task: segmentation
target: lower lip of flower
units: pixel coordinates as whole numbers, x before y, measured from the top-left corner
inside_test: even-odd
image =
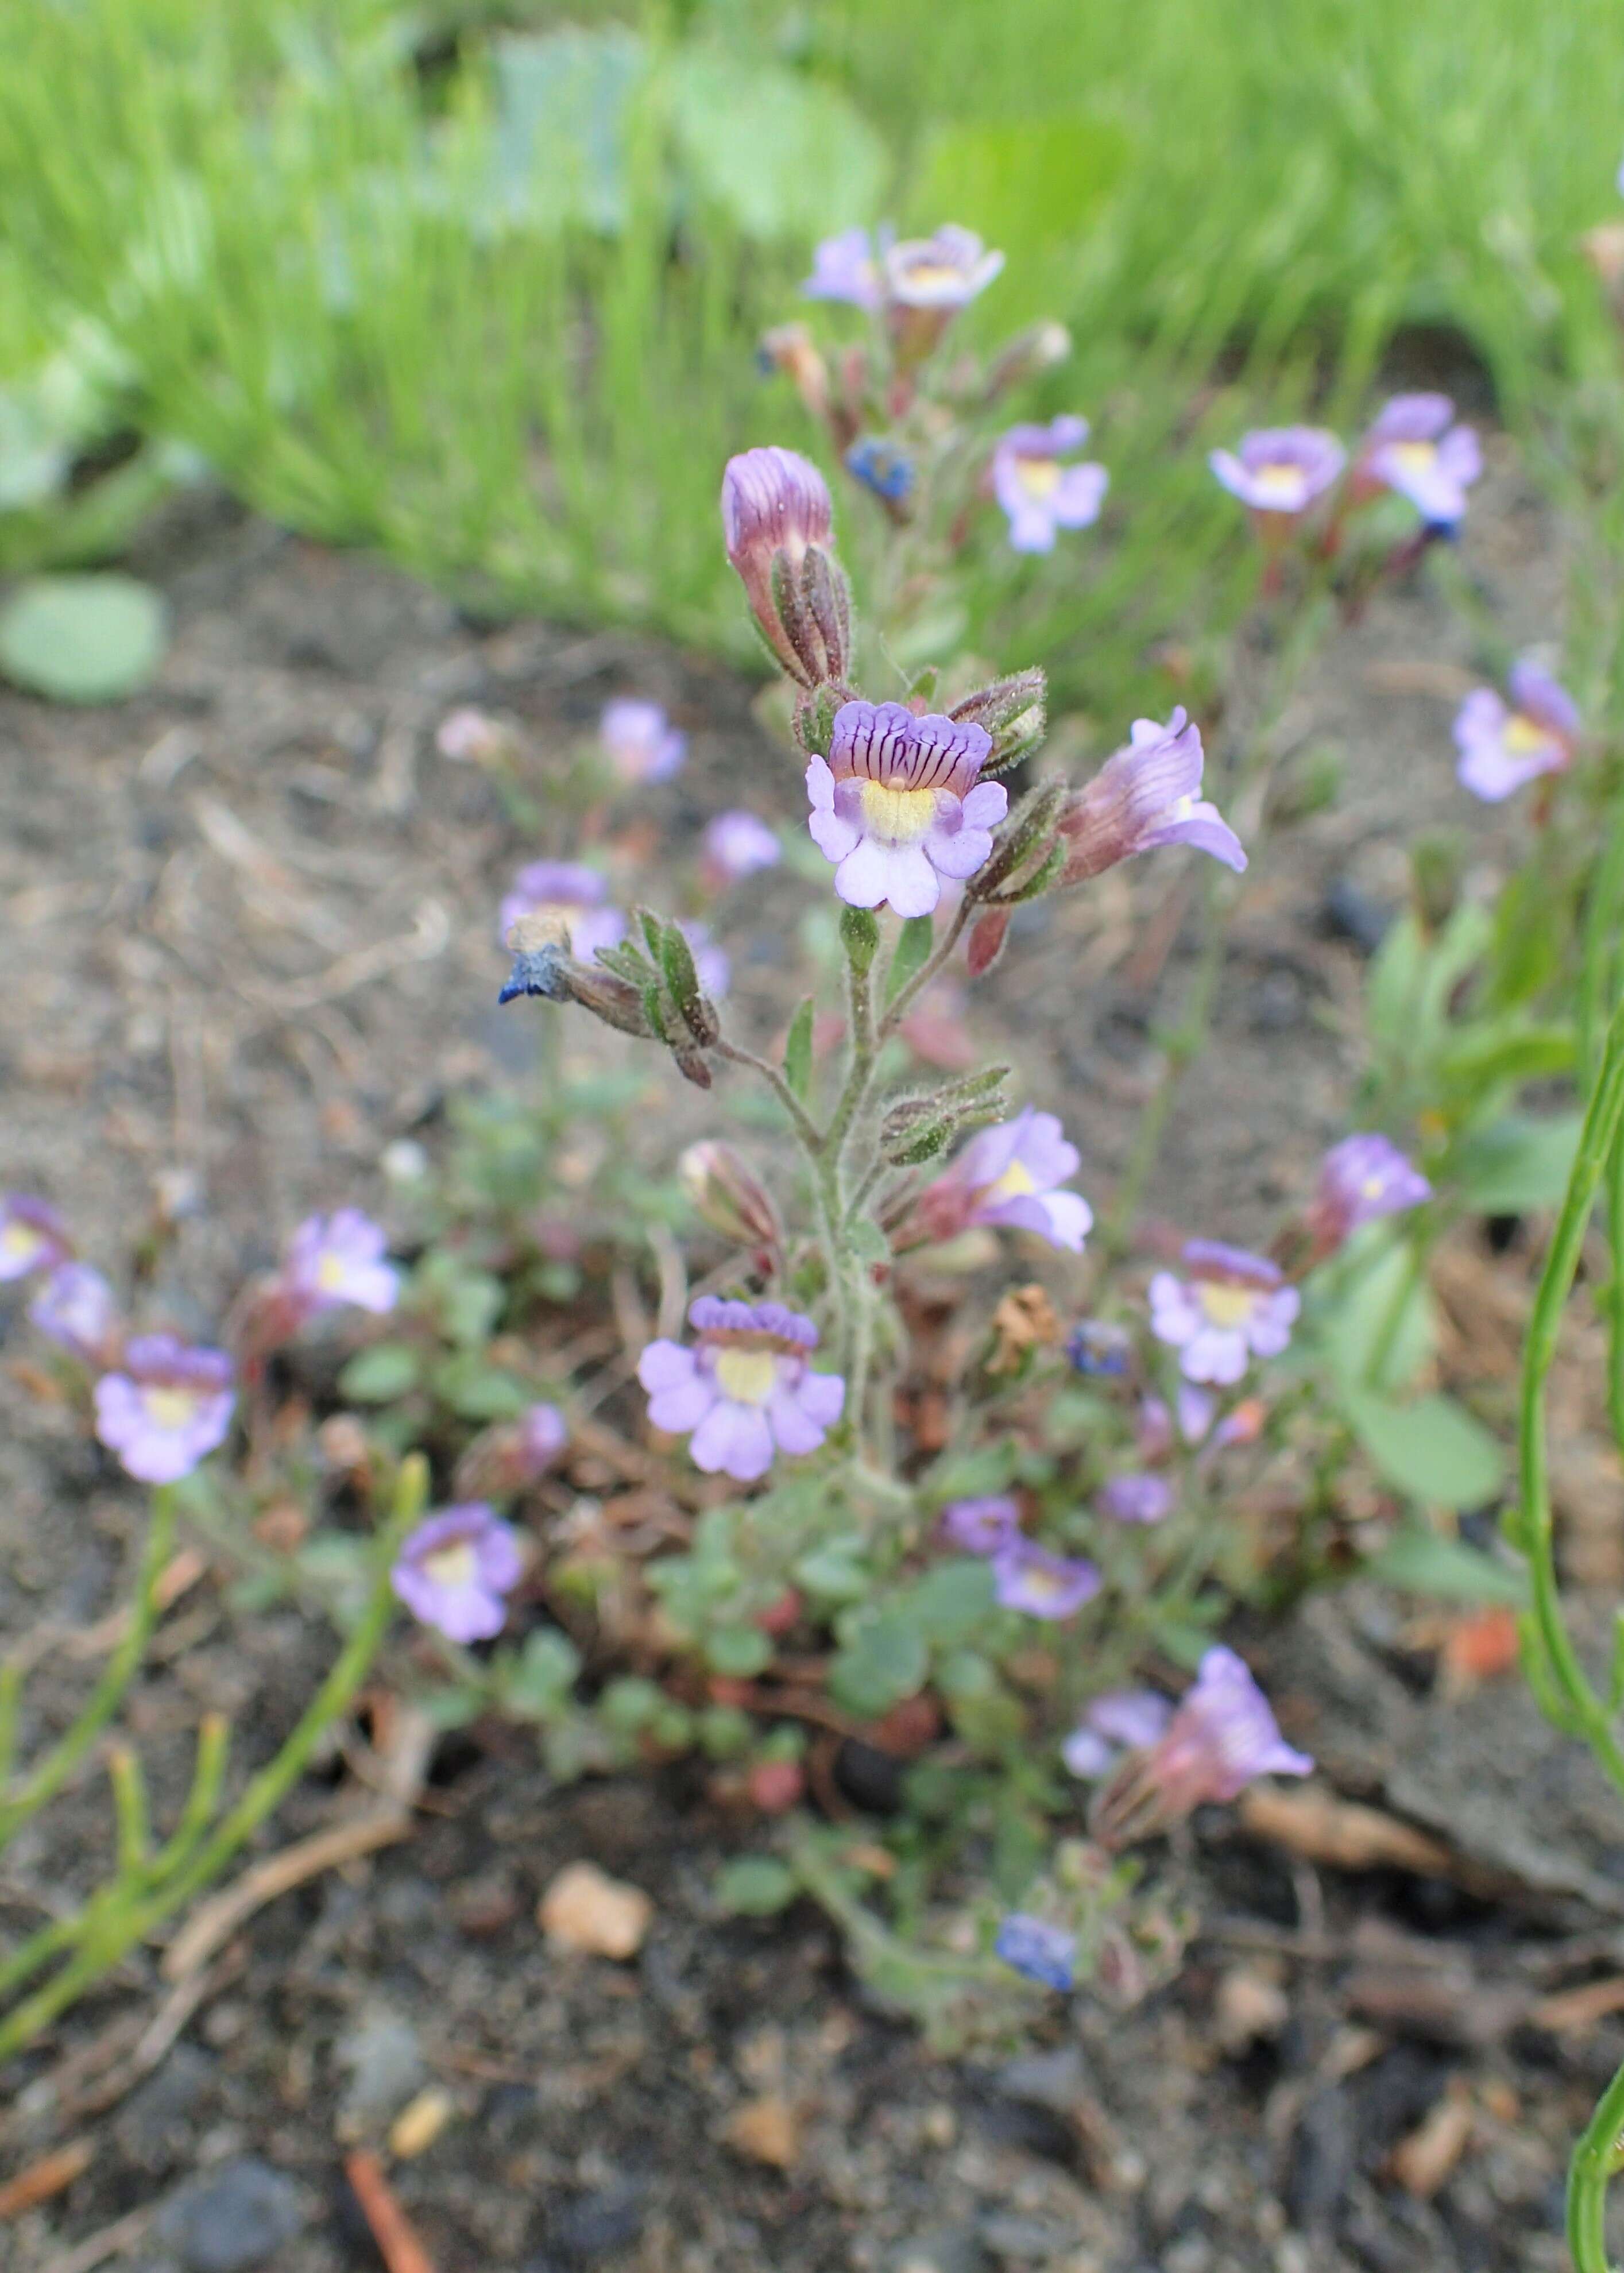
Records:
[[[1501,735],[1502,746],[1508,754],[1522,756],[1545,749],[1552,740],[1547,731],[1523,713],[1513,713],[1508,721]]]
[[[760,1349],[723,1348],[715,1358],[715,1373],[718,1385],[730,1401],[752,1406],[763,1405],[771,1394],[776,1382],[777,1361],[773,1352]]]
[[[1257,502],[1267,509],[1291,511],[1299,508],[1305,500],[1305,483],[1301,469],[1295,465],[1277,463],[1259,468],[1253,474],[1252,479]]]
[[[1024,492],[1035,499],[1043,499],[1052,493],[1059,484],[1061,469],[1057,461],[1049,457],[1022,456],[1017,461],[1018,476]]]
[[[1209,1324],[1218,1328],[1232,1330],[1244,1324],[1252,1314],[1257,1301],[1255,1290],[1219,1282],[1199,1282],[1196,1291],[1198,1302]]]
[[[191,1391],[177,1387],[148,1388],[145,1394],[144,1402],[147,1416],[155,1426],[165,1430],[180,1429],[192,1421],[198,1412],[198,1399]]]
[[[936,820],[936,793],[932,789],[900,787],[873,781],[864,781],[860,793],[860,805],[866,833],[894,845],[914,845],[928,833]]]
[[[1431,442],[1411,440],[1389,445],[1390,456],[1398,470],[1413,476],[1423,475],[1430,471],[1437,457],[1436,446]]]
[[[984,1204],[997,1205],[1035,1193],[1037,1188],[1035,1180],[1023,1163],[1017,1160],[1012,1163],[1006,1170],[987,1189],[984,1196]]]
[[[346,1279],[346,1266],[343,1259],[335,1254],[329,1252],[322,1255],[318,1262],[315,1276],[318,1287],[323,1292],[336,1293],[341,1290]]]
[[[424,1556],[422,1566],[424,1573],[435,1585],[450,1589],[462,1588],[475,1582],[478,1573],[478,1561],[474,1547],[468,1541],[457,1541]]]

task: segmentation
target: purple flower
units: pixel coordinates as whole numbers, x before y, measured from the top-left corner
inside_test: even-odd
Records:
[[[520,1421],[517,1450],[525,1482],[533,1482],[552,1466],[568,1444],[568,1429],[559,1410],[550,1403],[538,1402],[528,1407]]]
[[[1328,1151],[1321,1164],[1316,1195],[1308,1214],[1319,1252],[1328,1253],[1364,1224],[1419,1204],[1432,1197],[1431,1184],[1401,1152],[1380,1133],[1357,1133],[1347,1137]]]
[[[1069,1619],[1100,1590],[1100,1572],[1089,1560],[1059,1556],[1018,1535],[992,1557],[997,1599],[1001,1606],[1051,1622]]]
[[[942,878],[962,881],[983,866],[992,851],[992,829],[1006,816],[1008,797],[1002,784],[976,779],[992,746],[985,728],[934,715],[916,717],[900,703],[853,701],[843,704],[834,717],[829,761],[813,755],[806,768],[811,834],[827,859],[836,864],[835,889],[849,905],[872,909],[887,902],[903,918],[930,914],[939,904]]]
[[[1060,1927],[1029,1914],[1011,1913],[1000,1922],[994,1941],[995,1954],[1015,1971],[1044,1986],[1068,1993],[1074,1985],[1076,1953],[1075,1937]]]
[[[1257,1776],[1270,1774],[1304,1775],[1312,1772],[1313,1761],[1285,1744],[1269,1704],[1245,1662],[1228,1647],[1214,1647],[1202,1656],[1197,1679],[1178,1707],[1147,1765],[1166,1814],[1179,1816],[1203,1801],[1230,1802]]]
[[[849,636],[843,588],[827,559],[834,512],[827,484],[815,464],[793,450],[772,445],[730,457],[724,470],[721,504],[727,557],[743,583],[755,619],[781,665],[795,681],[807,686],[842,678]]]
[[[1068,799],[1057,824],[1070,850],[1061,883],[1081,882],[1138,853],[1186,843],[1239,873],[1248,865],[1243,846],[1213,805],[1200,797],[1204,761],[1201,735],[1180,706],[1165,724],[1142,718],[1133,723],[1130,743],[1113,753],[1089,784]]]
[[[945,224],[928,239],[908,240],[886,247],[883,258],[885,296],[891,307],[955,313],[980,294],[1001,272],[1006,257],[999,251],[986,250],[977,234],[956,225]]]
[[[900,505],[910,493],[917,477],[914,461],[900,446],[884,438],[864,436],[849,444],[842,461],[853,477],[887,505]]]
[[[225,1438],[235,1407],[232,1361],[224,1351],[190,1347],[170,1333],[161,1332],[132,1338],[126,1345],[119,1369],[103,1375],[94,1386],[95,1433],[132,1477],[153,1484],[173,1483],[187,1474]]]
[[[1176,1407],[1179,1434],[1187,1445],[1197,1446],[1205,1442],[1216,1418],[1219,1401],[1215,1393],[1184,1379],[1178,1387]]]
[[[1492,689],[1479,687],[1467,696],[1454,721],[1454,736],[1460,755],[1456,776],[1463,785],[1485,801],[1501,802],[1538,776],[1565,771],[1573,762],[1580,728],[1580,716],[1570,695],[1552,676],[1530,659],[1523,659],[1513,667],[1508,679],[1510,707]]]
[[[944,1507],[939,1522],[943,1540],[973,1555],[990,1557],[1003,1551],[1021,1539],[1019,1512],[1014,1501],[1003,1495],[958,1500]]]
[[[879,308],[882,296],[880,268],[869,232],[862,227],[854,227],[821,240],[814,248],[812,274],[800,287],[804,297],[845,302],[871,311]]]
[[[1059,1188],[1079,1169],[1078,1150],[1064,1137],[1058,1116],[1028,1106],[1013,1120],[978,1132],[944,1174],[920,1197],[917,1219],[926,1238],[950,1239],[972,1225],[1030,1231],[1057,1247],[1080,1253],[1093,1220],[1091,1210],[1081,1195]]]
[[[671,725],[663,709],[656,702],[621,696],[605,705],[600,722],[600,739],[617,779],[628,784],[658,782],[673,776],[683,766],[687,750],[687,735]]]
[[[300,1225],[291,1237],[281,1274],[281,1284],[292,1309],[302,1318],[345,1305],[353,1305],[379,1316],[393,1310],[400,1294],[400,1272],[385,1260],[388,1238],[383,1228],[356,1208],[343,1208],[327,1217],[313,1216]]]
[[[1249,431],[1242,439],[1238,454],[1217,448],[1209,454],[1209,465],[1222,484],[1255,513],[1279,525],[1302,514],[1335,482],[1345,463],[1346,451],[1336,437],[1325,430],[1304,426]]]
[[[617,946],[625,934],[625,920],[620,911],[608,904],[608,882],[599,872],[583,865],[543,860],[528,865],[518,873],[513,889],[502,901],[498,920],[499,935],[505,941],[514,924],[522,918],[540,919],[555,925],[569,951],[578,961],[591,963],[598,949]]]
[[[1266,1258],[1214,1242],[1190,1241],[1182,1252],[1190,1277],[1185,1281],[1166,1272],[1156,1273],[1150,1281],[1151,1327],[1157,1339],[1179,1350],[1180,1369],[1189,1381],[1229,1385],[1242,1378],[1251,1356],[1272,1357],[1285,1350],[1301,1303],[1296,1289],[1283,1285],[1279,1269]]]
[[[461,1645],[489,1639],[500,1632],[506,1617],[505,1597],[518,1583],[524,1566],[517,1534],[483,1501],[453,1505],[417,1526],[405,1540],[390,1577],[394,1594],[418,1619]]]
[[[1097,1495],[1097,1504],[1101,1512],[1119,1522],[1152,1526],[1164,1519],[1174,1505],[1175,1497],[1172,1486],[1164,1477],[1146,1471],[1121,1474],[1107,1482]]]
[[[707,868],[719,880],[733,881],[778,864],[782,855],[777,834],[753,814],[745,809],[730,809],[714,817],[704,832],[704,857]]]
[[[767,1473],[776,1452],[799,1456],[817,1451],[842,1413],[846,1386],[840,1376],[812,1371],[807,1358],[820,1339],[812,1321],[776,1303],[749,1304],[707,1295],[695,1299],[688,1315],[700,1337],[693,1349],[663,1338],[647,1346],[638,1365],[639,1380],[649,1395],[649,1420],[655,1428],[669,1434],[691,1436],[690,1454],[698,1467],[748,1482]]]
[[[1046,552],[1053,549],[1058,529],[1088,527],[1097,518],[1110,478],[1104,468],[1096,463],[1061,464],[1062,454],[1080,450],[1089,433],[1088,420],[1077,416],[1060,416],[1046,425],[1022,423],[1010,429],[999,439],[991,467],[995,498],[1009,519],[1009,544],[1019,552]]]
[[[1482,474],[1482,459],[1478,437],[1471,427],[1454,424],[1454,403],[1445,394],[1422,392],[1392,397],[1364,438],[1356,468],[1356,478],[1362,483],[1384,486],[1409,499],[1430,527],[1451,529],[1465,515],[1468,489]]]
[[[113,1291],[103,1275],[86,1263],[72,1261],[57,1264],[29,1305],[28,1317],[39,1330],[86,1365],[101,1367],[111,1362],[118,1339],[117,1312]]]
[[[1167,1729],[1173,1708],[1158,1692],[1141,1688],[1104,1692],[1089,1702],[1078,1726],[1063,1743],[1060,1754],[1067,1768],[1076,1777],[1092,1779],[1105,1774],[1121,1750],[1139,1750],[1155,1744]]]
[[[71,1251],[64,1219],[52,1205],[29,1194],[11,1193],[0,1195],[0,1283],[14,1281],[39,1270],[49,1270],[66,1259]]]
[[[1066,1347],[1071,1362],[1079,1373],[1088,1377],[1119,1377],[1126,1372],[1132,1353],[1132,1339],[1125,1326],[1096,1319],[1081,1321],[1068,1338]]]

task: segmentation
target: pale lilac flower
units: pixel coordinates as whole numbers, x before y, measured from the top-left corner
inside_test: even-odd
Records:
[[[1217,1416],[1219,1400],[1212,1392],[1186,1380],[1181,1380],[1177,1392],[1176,1412],[1179,1436],[1187,1445],[1197,1446],[1205,1442]]]
[[[510,731],[477,707],[467,705],[453,709],[441,722],[435,734],[436,747],[441,756],[452,761],[486,764],[507,754],[513,742]]]
[[[27,1309],[30,1321],[43,1333],[87,1366],[103,1367],[112,1362],[119,1338],[116,1306],[112,1289],[101,1273],[87,1264],[71,1260],[56,1265]]]
[[[976,232],[947,223],[927,239],[907,240],[887,246],[883,255],[884,289],[887,304],[894,308],[955,313],[980,294],[1001,272],[1006,259],[1001,251],[986,250]]]
[[[1000,1922],[994,1941],[994,1953],[1014,1970],[1044,1986],[1068,1993],[1074,1984],[1076,1938],[1060,1927],[1029,1914],[1011,1913]]]
[[[737,454],[727,461],[720,499],[728,560],[741,580],[756,620],[782,666],[797,683],[809,686],[842,679],[849,634],[843,585],[827,557],[834,512],[827,484],[817,467],[798,452],[771,445]]]
[[[1002,1606],[1048,1621],[1066,1621],[1099,1592],[1102,1582],[1098,1570],[1090,1561],[1058,1555],[1022,1536],[1016,1536],[991,1557],[998,1602]]]
[[[400,1294],[400,1274],[386,1259],[387,1236],[383,1228],[356,1208],[343,1208],[328,1216],[310,1217],[292,1234],[280,1280],[290,1308],[302,1318],[348,1304],[383,1316],[394,1309]]]
[[[1021,1535],[1019,1512],[1014,1500],[1003,1495],[958,1500],[944,1507],[939,1524],[944,1541],[973,1555],[987,1557],[996,1555],[1018,1541]]]
[[[419,1525],[407,1537],[390,1574],[393,1592],[418,1620],[461,1645],[489,1639],[499,1632],[507,1617],[505,1600],[522,1575],[523,1561],[517,1534],[483,1501],[453,1505]]]
[[[1482,472],[1481,449],[1474,429],[1454,422],[1454,403],[1445,394],[1424,392],[1395,395],[1379,416],[1364,439],[1356,469],[1356,480],[1387,487],[1411,500],[1429,527],[1452,529],[1465,515],[1468,489]]]
[[[225,1439],[235,1407],[232,1360],[221,1350],[190,1347],[168,1332],[134,1337],[126,1344],[119,1368],[102,1376],[94,1386],[95,1433],[132,1477],[153,1484],[175,1483]]]
[[[1322,1160],[1315,1198],[1308,1213],[1319,1250],[1328,1253],[1366,1223],[1417,1206],[1433,1196],[1430,1182],[1385,1136],[1372,1132],[1352,1134],[1331,1148]]]
[[[857,226],[820,240],[814,249],[812,274],[801,285],[803,297],[845,302],[872,312],[879,306],[882,296],[880,266],[868,229]]]
[[[782,855],[777,834],[755,814],[745,809],[730,809],[714,817],[704,832],[704,857],[707,868],[718,879],[732,882],[778,864]]]
[[[691,1435],[690,1454],[698,1467],[748,1482],[767,1473],[777,1452],[795,1456],[815,1452],[841,1415],[846,1387],[841,1376],[812,1371],[807,1358],[820,1339],[812,1321],[776,1303],[747,1304],[706,1294],[692,1303],[688,1316],[700,1338],[692,1349],[664,1338],[648,1344],[638,1364],[639,1379],[649,1396],[648,1417],[653,1427],[670,1435]]]
[[[619,910],[608,904],[608,883],[600,872],[580,864],[539,860],[521,869],[501,904],[498,927],[504,941],[520,919],[535,919],[554,924],[572,955],[579,961],[591,963],[598,949],[617,946],[625,934],[625,919]]]
[[[1062,455],[1081,449],[1089,432],[1089,421],[1078,416],[1060,416],[1046,424],[1020,424],[1008,430],[997,443],[991,468],[994,493],[1009,521],[1009,545],[1019,552],[1046,552],[1053,549],[1058,530],[1085,528],[1096,521],[1110,478],[1104,467],[1090,462],[1062,464]]]
[[[992,851],[992,830],[1006,815],[1008,797],[1001,783],[979,784],[977,776],[992,747],[985,728],[932,714],[917,718],[900,703],[851,701],[835,714],[829,759],[813,755],[806,769],[811,835],[836,869],[835,891],[849,905],[872,909],[887,902],[903,918],[931,914],[938,905],[944,879],[965,880],[983,866]]]
[[[67,1258],[71,1250],[64,1219],[54,1207],[31,1194],[11,1193],[0,1195],[0,1283],[14,1281],[38,1271],[51,1269]]]
[[[529,1407],[520,1420],[517,1450],[525,1482],[533,1482],[553,1465],[568,1444],[568,1429],[559,1410],[550,1403],[538,1402]]]
[[[605,704],[600,721],[600,738],[614,774],[623,784],[632,784],[660,782],[673,776],[682,767],[687,752],[687,736],[671,724],[661,706],[650,701],[620,696]]]
[[[1199,797],[1205,760],[1200,733],[1180,706],[1165,724],[1144,718],[1133,722],[1130,743],[1114,752],[1090,782],[1067,799],[1057,825],[1069,849],[1061,883],[1078,883],[1101,873],[1131,856],[1171,845],[1189,844],[1239,873],[1247,866],[1246,850],[1214,806]]]
[[[1173,1714],[1171,1705],[1157,1692],[1143,1688],[1104,1692],[1088,1703],[1079,1725],[1062,1743],[1061,1757],[1073,1775],[1090,1780],[1103,1775],[1123,1750],[1140,1750],[1155,1744],[1164,1732]]]
[[[1526,658],[1515,664],[1508,677],[1509,707],[1493,689],[1478,688],[1467,696],[1454,721],[1454,738],[1460,754],[1456,776],[1463,785],[1485,801],[1500,802],[1538,776],[1565,771],[1574,761],[1580,729],[1579,711],[1565,688],[1538,664]]]
[[[1202,1656],[1196,1682],[1182,1699],[1148,1763],[1148,1772],[1168,1815],[1180,1815],[1205,1801],[1229,1802],[1258,1776],[1271,1774],[1305,1775],[1312,1772],[1313,1761],[1285,1743],[1267,1700],[1244,1662],[1228,1647],[1214,1647]]]
[[[1325,430],[1301,425],[1248,431],[1242,439],[1238,454],[1217,448],[1209,454],[1209,465],[1222,484],[1252,510],[1279,526],[1302,514],[1338,478],[1347,454],[1338,438]]]
[[[1078,1150],[1064,1137],[1058,1116],[1029,1106],[1014,1119],[978,1132],[944,1174],[928,1188],[917,1202],[917,1220],[925,1238],[948,1240],[973,1225],[1030,1231],[1056,1247],[1080,1253],[1094,1218],[1082,1196],[1059,1188],[1079,1169]]]
[[[1252,1356],[1272,1357],[1285,1350],[1301,1303],[1297,1289],[1283,1285],[1279,1269],[1266,1258],[1216,1242],[1190,1241],[1182,1252],[1190,1277],[1183,1280],[1166,1272],[1156,1273],[1150,1281],[1151,1327],[1157,1339],[1179,1350],[1180,1369],[1189,1381],[1229,1385],[1242,1378]]]
[[[1120,1474],[1108,1481],[1096,1495],[1099,1512],[1119,1522],[1144,1525],[1160,1523],[1171,1511],[1176,1498],[1172,1486],[1164,1477],[1147,1471]]]

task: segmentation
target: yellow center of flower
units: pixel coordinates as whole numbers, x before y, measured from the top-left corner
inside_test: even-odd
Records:
[[[1222,1329],[1232,1329],[1240,1325],[1249,1317],[1258,1300],[1258,1291],[1249,1287],[1222,1282],[1204,1280],[1198,1282],[1195,1291],[1199,1304],[1210,1324]]]
[[[0,1228],[0,1253],[9,1260],[21,1261],[30,1259],[42,1249],[44,1242],[39,1231],[32,1226],[12,1219]]]
[[[161,1429],[172,1429],[185,1426],[196,1414],[198,1400],[193,1392],[179,1386],[158,1386],[146,1389],[143,1399],[148,1418]]]
[[[723,1348],[716,1358],[715,1371],[717,1383],[728,1400],[755,1407],[766,1403],[776,1383],[777,1362],[774,1352],[760,1349]]]
[[[1302,500],[1304,478],[1301,468],[1288,462],[1264,464],[1256,469],[1252,477],[1254,489],[1263,506],[1293,510]]]
[[[1511,714],[1502,732],[1502,746],[1508,754],[1529,754],[1546,747],[1552,739],[1546,731],[1523,713]]]
[[[324,1292],[337,1292],[343,1287],[346,1275],[346,1266],[342,1257],[328,1250],[320,1257],[315,1275],[318,1287]]]
[[[1069,1582],[1063,1575],[1039,1567],[1030,1566],[1021,1572],[1021,1584],[1024,1591],[1041,1599],[1056,1599],[1062,1594]]]
[[[984,1197],[987,1203],[996,1205],[1031,1194],[1037,1189],[1035,1181],[1024,1165],[1018,1160],[1012,1163],[999,1177],[987,1189]]]
[[[1359,1188],[1362,1197],[1373,1200],[1381,1197],[1384,1188],[1384,1179],[1378,1174],[1373,1174],[1365,1179]]]
[[[861,784],[860,802],[866,833],[896,845],[913,845],[929,831],[936,818],[936,791],[928,788],[909,788],[865,780]]]
[[[478,1560],[474,1546],[465,1539],[450,1542],[424,1557],[423,1565],[424,1572],[436,1585],[453,1589],[470,1586],[475,1582],[478,1573]]]
[[[1017,461],[1017,474],[1022,487],[1030,497],[1041,499],[1051,494],[1059,484],[1062,470],[1056,459],[1042,456],[1020,456]]]
[[[1411,440],[1388,445],[1389,454],[1401,469],[1411,475],[1422,474],[1430,469],[1437,457],[1436,445],[1433,441]]]
[[[930,290],[951,288],[962,281],[961,271],[946,264],[926,261],[917,261],[909,266],[906,273],[909,284],[914,289]]]

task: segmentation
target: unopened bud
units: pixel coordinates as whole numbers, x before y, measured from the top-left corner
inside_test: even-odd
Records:
[[[755,619],[784,671],[807,687],[842,679],[849,645],[849,611],[844,578],[829,549],[834,512],[827,486],[816,466],[795,451],[770,446],[735,455],[727,464],[722,491],[722,508],[728,558],[744,584]]]
[[[1009,911],[999,908],[988,910],[978,918],[970,934],[967,952],[967,966],[971,978],[982,976],[996,963],[1003,949],[1010,920]]]
[[[887,1111],[880,1125],[880,1154],[889,1167],[917,1167],[939,1155],[961,1135],[1003,1118],[1009,1108],[1003,1087],[1011,1069],[1000,1064],[967,1076],[927,1096],[897,1100]]]
[[[716,1140],[704,1140],[687,1148],[677,1163],[677,1175],[682,1189],[694,1211],[707,1226],[740,1247],[779,1248],[782,1242],[782,1226],[771,1197],[744,1158],[730,1145]]]
[[[1066,784],[1058,779],[1039,783],[1018,805],[995,836],[992,853],[966,888],[969,898],[992,905],[1010,906],[1038,896],[1057,880],[1065,859],[1065,847],[1056,836],[1056,825],[1066,796]]]

